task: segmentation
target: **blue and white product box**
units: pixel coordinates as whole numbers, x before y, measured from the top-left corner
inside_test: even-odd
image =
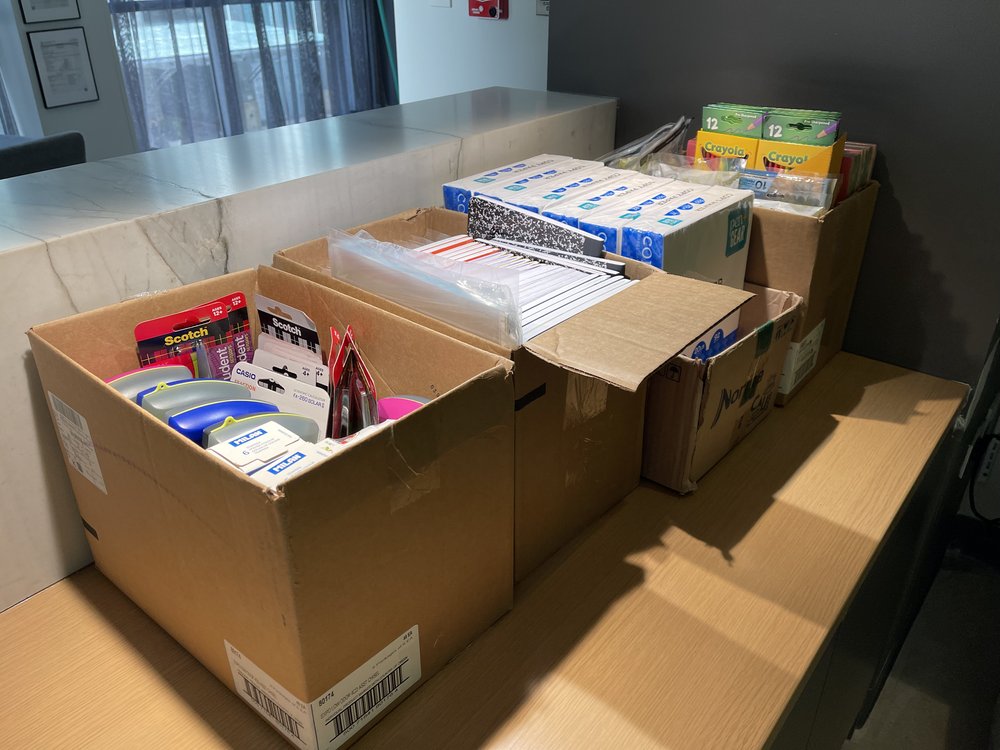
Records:
[[[295,445],[284,455],[252,473],[251,477],[268,487],[274,489],[288,481],[294,476],[344,450],[346,446],[327,438],[316,444],[312,444],[302,441]]]
[[[234,466],[244,473],[252,474],[292,451],[300,446],[312,446],[305,443],[296,435],[275,422],[270,421],[249,430],[226,441],[217,444],[208,449],[209,452]]]
[[[613,206],[623,201],[629,201],[630,197],[652,189],[665,189],[673,180],[634,173],[630,173],[623,179],[599,186],[598,190],[586,194],[581,198],[575,198],[571,201],[560,201],[542,212],[544,216],[557,220],[572,227],[577,228],[582,217],[602,211],[607,206]]]
[[[651,213],[623,229],[623,255],[661,268],[667,272],[742,289],[744,284],[751,224],[753,199],[753,192],[719,187],[709,187],[684,200]],[[740,316],[736,312],[691,346],[685,353],[694,358],[704,359],[719,353],[735,341]]]
[[[567,161],[571,157],[547,154],[543,154],[447,183],[443,187],[444,208],[467,213],[468,203],[475,188],[510,179],[513,176],[529,170],[534,170],[554,164],[561,161]]]
[[[622,254],[622,229],[640,219],[644,213],[650,211],[654,212],[659,208],[665,208],[670,205],[703,190],[705,186],[679,181],[670,182],[664,189],[658,188],[638,195],[630,196],[625,200],[617,202],[595,214],[588,214],[579,220],[578,228],[600,237],[604,240],[604,250],[610,253]]]
[[[531,191],[533,192],[544,187],[556,187],[583,177],[595,170],[603,167],[602,163],[573,159],[568,159],[547,166],[523,172],[508,179],[477,187],[472,190],[472,196],[480,195],[504,202],[511,202],[517,199],[518,195]]]
[[[549,206],[594,191],[597,187],[620,178],[628,173],[624,171],[605,167],[599,167],[591,171],[583,171],[570,175],[567,181],[559,181],[559,185],[555,186],[547,183],[505,198],[506,202],[534,213],[540,213]]]

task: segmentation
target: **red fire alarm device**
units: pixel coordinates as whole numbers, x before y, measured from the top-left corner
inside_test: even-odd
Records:
[[[469,15],[473,17],[500,20],[504,20],[508,18],[508,0],[469,0]]]

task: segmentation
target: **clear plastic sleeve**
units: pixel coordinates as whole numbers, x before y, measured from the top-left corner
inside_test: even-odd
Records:
[[[747,160],[740,158],[716,158],[709,161],[695,157],[690,157],[684,154],[664,153],[651,154],[642,171],[652,176],[677,179],[688,183],[735,188],[739,187],[741,172],[745,167]]]
[[[516,349],[522,342],[518,296],[517,274],[501,269],[475,266],[413,251],[392,243],[379,242],[363,231],[353,236],[336,229],[329,234],[330,272],[334,277],[509,349]]]
[[[610,167],[640,171],[650,156],[659,152],[678,153],[685,148],[687,132],[692,118],[682,116],[675,122],[665,124],[656,130],[609,153],[598,159]]]
[[[755,170],[743,170],[739,184],[739,188],[753,191],[755,195],[755,206],[805,215],[816,216],[823,214],[830,209],[837,194],[838,176],[834,175],[829,176],[795,173],[780,173]]]

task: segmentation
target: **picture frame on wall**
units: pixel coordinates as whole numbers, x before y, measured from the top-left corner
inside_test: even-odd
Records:
[[[80,26],[27,33],[38,82],[46,110],[84,102],[97,101],[99,97],[84,29]]]
[[[22,17],[25,24],[55,21],[81,19],[78,0],[19,0]]]

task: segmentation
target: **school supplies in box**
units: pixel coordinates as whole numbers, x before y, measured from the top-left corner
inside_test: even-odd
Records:
[[[477,195],[469,204],[468,234],[478,240],[506,239],[526,242],[547,247],[599,257],[602,255],[603,242],[600,238],[565,225],[548,217],[537,215],[514,206]]]
[[[322,361],[321,353],[312,353],[302,347],[297,347],[275,339],[265,334],[260,334],[258,347],[254,354],[252,362],[256,365],[306,384],[314,385],[328,391],[329,387],[329,369]]]
[[[150,388],[154,388],[161,383],[190,378],[193,374],[192,369],[184,365],[154,365],[144,368],[140,368],[114,376],[105,380],[106,383],[130,400],[134,400],[139,393]]]
[[[568,160],[571,157],[546,154],[541,154],[537,156],[463,178],[447,183],[443,187],[444,207],[450,210],[466,212],[474,190],[512,177],[530,170]]]
[[[316,443],[321,439],[320,431],[314,420],[299,414],[282,412],[254,415],[237,419],[229,417],[220,424],[204,431],[203,438],[204,447],[209,448],[220,443],[233,440],[262,426],[269,422],[273,422],[305,442]]]
[[[266,412],[277,412],[278,408],[272,404],[257,400],[245,399],[235,399],[202,404],[172,414],[167,420],[167,424],[185,437],[200,445],[202,444],[205,430],[212,428],[229,418],[238,418]]]
[[[428,400],[424,398],[409,396],[400,396],[396,397],[389,397],[378,399],[377,406],[377,410],[378,418],[380,423],[388,420],[395,420],[400,419],[422,407]]]
[[[581,219],[589,214],[598,212],[610,205],[614,205],[651,189],[663,190],[668,188],[670,180],[634,173],[626,173],[624,176],[611,182],[601,184],[593,190],[571,200],[561,201],[548,207],[543,211],[543,215],[577,229]]]
[[[838,139],[841,116],[840,112],[825,112],[812,110],[774,109],[767,112],[764,117],[761,137],[767,141],[778,141],[819,146],[832,146]]]
[[[256,304],[261,333],[270,335],[279,340],[305,349],[321,358],[320,342],[315,323],[303,311],[261,295],[256,295]]]
[[[428,245],[415,251],[475,267],[502,267],[517,275],[517,319],[525,341],[529,340],[587,308],[624,290],[633,282],[623,275],[624,266],[618,262],[591,262],[599,259],[563,252],[552,253],[545,245],[496,239],[484,243],[468,236],[459,236]]]
[[[294,378],[276,373],[253,363],[238,363],[234,369],[233,382],[246,387],[250,393],[250,398],[276,405],[279,411],[300,414],[310,419],[315,423],[320,434],[325,436],[329,419],[330,395],[324,390],[311,383],[298,381]]]
[[[701,129],[708,132],[724,133],[752,138],[760,138],[766,113],[764,108],[756,106],[722,103],[703,106]]]
[[[760,145],[760,139],[736,135],[699,130],[696,137],[696,156],[710,163],[715,159],[743,159],[748,166],[755,163]]]
[[[341,339],[336,330],[331,328],[332,341],[341,341],[335,358],[331,358],[331,380],[333,388],[333,404],[331,436],[335,439],[343,438],[379,423],[377,403],[377,392],[374,382],[357,346],[352,327],[348,325]]]
[[[233,363],[249,356],[252,346],[245,296],[242,292],[235,292],[216,300],[185,310],[140,323],[134,329],[140,366],[144,368],[154,365],[171,364],[185,366],[194,377],[229,379]]]
[[[846,136],[842,136],[831,146],[817,146],[804,144],[761,140],[753,168],[758,170],[778,172],[800,172],[826,176],[839,173]]]
[[[483,186],[472,191],[472,196],[483,195],[500,200],[514,199],[523,192],[533,191],[550,187],[555,188],[569,180],[580,179],[605,168],[600,163],[573,159],[568,159],[538,170],[530,170],[504,181],[500,181],[488,186]]]
[[[600,161],[612,168],[641,170],[649,157],[656,153],[679,152],[683,150],[684,142],[691,118],[682,116],[676,121],[665,125],[601,157]]]
[[[134,329],[140,366],[156,364],[180,364],[189,368],[196,377],[228,377],[233,358],[229,334],[229,318],[225,306],[216,302],[212,302],[193,308],[140,323]]]
[[[227,434],[207,447],[210,453],[228,462],[246,474],[251,474],[278,459],[301,447],[304,442],[298,435],[284,427],[276,421],[278,415],[264,414],[255,417],[238,420],[227,420],[230,424]],[[252,425],[241,425],[251,419],[262,421]],[[206,435],[217,433],[219,429],[206,431]],[[233,425],[238,425],[234,430]]]
[[[207,379],[196,379],[173,384],[161,384],[144,395],[139,405],[159,420],[167,422],[173,414],[201,404],[226,400],[250,398],[249,390],[236,382]]]

